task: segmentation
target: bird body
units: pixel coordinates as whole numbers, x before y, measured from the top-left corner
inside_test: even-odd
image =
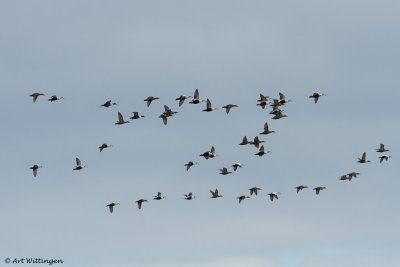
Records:
[[[33,97],[33,102],[37,102],[36,101],[39,96],[44,96],[44,94],[43,93],[39,93],[37,92],[32,94],[29,96]]]
[[[249,143],[246,136],[244,136],[242,142],[238,145],[245,145],[249,144]]]
[[[153,196],[153,199],[156,200],[160,200],[165,198],[165,196],[163,196],[161,192],[158,192],[156,196]]]
[[[320,187],[317,187],[312,189],[316,191],[316,195],[319,195],[319,192],[326,189],[326,187],[318,186]]]
[[[258,136],[256,136],[253,141],[250,141],[249,144],[251,144],[255,146],[257,148],[259,148],[259,144],[261,143],[265,143],[265,141],[263,140],[259,140]]]
[[[187,166],[186,167],[187,172],[190,168],[191,167],[198,164],[198,162],[189,161],[188,163],[183,166]]]
[[[260,156],[260,157],[266,154],[271,153],[273,152],[269,151],[265,151],[264,149],[264,146],[260,146],[262,147],[260,148],[258,153],[254,154],[259,156]]]
[[[192,193],[191,191],[189,194],[186,194],[184,195],[186,200],[191,200],[195,198],[195,197]]]
[[[54,95],[52,96],[50,96],[52,97],[48,99],[48,101],[53,102],[53,101],[57,101],[65,98],[63,97],[61,97]]]
[[[380,144],[380,148],[376,149],[377,152],[381,153],[389,151],[390,150],[385,149],[384,144]]]
[[[153,101],[159,99],[158,97],[148,96],[150,97],[148,97],[145,99],[143,100],[147,102],[147,107],[149,107],[152,102]]]
[[[390,159],[391,157],[392,156],[385,155],[378,157],[380,158],[380,162],[381,164],[384,160],[388,161],[389,157]]]
[[[201,156],[202,156],[206,159],[208,160],[208,158],[213,158],[217,156],[216,152],[215,154],[215,149],[213,145],[210,151],[207,151],[200,155]]]
[[[200,100],[199,97],[199,93],[198,88],[197,88],[194,93],[194,95],[193,100],[188,103],[193,104],[198,104],[202,102],[204,102],[204,100]]]
[[[366,160],[366,152],[363,153],[361,158],[358,158],[358,163],[363,163],[370,162],[370,160]]]
[[[132,112],[133,114],[132,118],[131,116],[130,119],[134,120],[132,119],[138,119],[146,117],[142,115],[139,115],[139,112]]]
[[[271,202],[272,201],[274,200],[275,199],[273,198],[278,199],[278,194],[281,194],[278,192],[272,192],[268,194],[270,198]]]
[[[244,199],[249,198],[251,197],[248,196],[243,195],[236,198],[239,200],[239,205]]]
[[[270,132],[269,127],[267,122],[265,122],[264,127],[264,131],[259,134],[261,134],[266,135],[271,133],[275,133],[275,131],[271,131]]]
[[[99,147],[98,147],[100,151],[101,153],[103,149],[110,147],[112,147],[112,145],[110,144],[104,143]]]
[[[308,186],[301,185],[296,187],[295,188],[297,193],[302,190],[306,188],[308,188]]]
[[[243,168],[241,167],[245,165],[240,163],[236,163],[232,165],[234,171],[236,171],[238,167]]]
[[[308,97],[310,98],[314,98],[315,105],[318,101],[319,97],[324,96],[325,96],[325,94],[317,93],[312,93],[314,94]]]

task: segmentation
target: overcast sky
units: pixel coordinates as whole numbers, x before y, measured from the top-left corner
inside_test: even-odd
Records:
[[[0,260],[30,257],[64,259],[62,266],[265,266],[270,267],[349,266],[399,266],[399,174],[399,77],[400,48],[398,1],[105,1],[0,1],[0,88],[3,100],[0,106],[2,176],[0,180],[1,224]],[[263,110],[256,105],[260,93],[276,99],[280,91],[293,101],[283,107],[288,118],[272,121],[269,107]],[[266,121],[276,133],[260,137],[270,154],[260,158],[254,155],[258,150],[252,146],[238,146],[245,134],[250,140],[261,132]],[[180,108],[175,98],[182,94],[191,95],[199,87],[201,100],[208,98],[218,110],[208,113],[202,111],[206,104],[191,105],[186,102]],[[118,110],[128,119],[135,110],[146,117],[124,125],[115,125]],[[240,162],[246,165],[231,175],[218,175],[218,169]],[[384,142],[392,158],[380,165],[376,150]],[[164,125],[158,116],[164,111],[164,104],[179,112]],[[259,195],[245,200],[239,205],[236,197],[249,194],[248,187],[262,187]],[[215,146],[218,158],[206,160],[198,155]],[[338,181],[339,177],[352,171],[361,172],[360,176],[352,181]],[[76,156],[88,167],[80,171],[73,171]],[[314,92],[326,93],[317,104],[307,97]],[[35,179],[29,167],[35,164],[44,165]],[[210,199],[209,190],[217,188],[224,198]],[[239,105],[227,115],[221,107],[230,103]],[[361,164],[356,162],[364,151],[371,163]],[[271,202],[266,194],[280,191],[279,200]],[[110,99],[119,104],[108,109],[99,106]],[[187,172],[183,164],[191,160],[200,162]],[[138,211],[135,201],[141,198],[150,200]],[[105,205],[112,202],[120,202],[111,215]],[[142,100],[149,96],[161,97],[149,106]],[[151,200],[159,190],[167,197],[161,201]],[[62,100],[51,103],[46,100],[52,95],[64,96]],[[34,103],[29,95],[35,92],[45,93]],[[297,194],[294,187],[301,184],[311,187]],[[114,145],[100,153],[98,148],[103,142]],[[317,186],[327,186],[317,197],[312,189]],[[182,198],[191,191],[197,198],[188,202]]]

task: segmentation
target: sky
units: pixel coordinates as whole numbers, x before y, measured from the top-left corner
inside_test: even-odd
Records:
[[[1,215],[0,267],[6,258],[64,259],[62,266],[265,266],[269,267],[338,266],[398,266],[400,249],[398,175],[399,127],[398,120],[400,37],[397,33],[400,21],[398,1],[231,1],[20,1],[2,0],[0,5],[0,88],[3,98],[0,113],[2,139],[0,193]],[[293,101],[283,106],[287,118],[272,121],[269,107],[264,110],[256,105],[260,93],[276,99],[280,91]],[[265,121],[276,133],[260,137],[270,154],[260,157],[254,155],[258,150],[251,146],[238,146],[245,134],[250,139],[262,132]],[[191,105],[185,102],[180,108],[175,100],[180,94],[192,95],[198,87],[201,99],[209,99],[218,110],[204,113],[205,104]],[[135,110],[146,117],[124,125],[115,125],[119,111],[128,119]],[[158,116],[164,111],[164,104],[179,112],[164,125]],[[376,150],[383,142],[392,158],[380,165]],[[218,169],[242,162],[244,167],[230,175],[221,176]],[[236,197],[247,194],[253,185],[262,188],[258,196],[246,199],[239,205]],[[198,155],[215,146],[218,158],[206,160]],[[353,171],[362,173],[351,181],[338,181],[339,177]],[[316,105],[308,96],[315,92],[326,93]],[[88,167],[74,172],[76,156]],[[209,189],[219,189],[222,198],[210,199]],[[230,103],[239,105],[227,115],[221,107]],[[35,164],[43,165],[35,179],[29,167]],[[356,161],[364,151],[371,163],[360,164]],[[143,99],[154,95],[160,98],[147,107]],[[118,104],[107,109],[99,106],[110,99]],[[187,172],[184,164],[191,160],[200,162]],[[269,192],[280,192],[279,199],[271,202],[268,197]],[[106,205],[112,202],[120,203],[111,215]],[[159,190],[167,197],[160,201],[151,200]],[[135,201],[142,198],[149,200],[139,211]],[[293,188],[301,184],[311,187],[297,194]],[[34,103],[29,95],[35,92],[45,93]],[[64,96],[62,100],[50,103],[47,99],[52,95]],[[98,148],[103,142],[114,145],[100,153]],[[182,198],[191,191],[197,198],[188,202]],[[317,196],[312,189],[317,186],[328,187]]]

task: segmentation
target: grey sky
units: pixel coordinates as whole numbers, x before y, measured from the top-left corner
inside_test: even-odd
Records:
[[[0,247],[2,265],[5,258],[36,257],[65,259],[64,266],[302,266],[399,266],[399,255],[398,174],[399,129],[397,100],[399,96],[399,3],[395,1],[255,1],[83,1],[0,1],[0,84],[3,100],[0,110],[2,140],[0,192],[2,227]],[[288,118],[274,121],[268,113],[255,105],[260,93],[276,98],[280,91],[293,101],[284,107]],[[259,139],[266,140],[265,147],[273,153],[259,158],[254,147],[237,145],[245,134],[251,139],[262,131],[265,120],[276,133]],[[181,94],[192,95],[198,87],[201,99],[209,98],[220,110],[209,113],[202,112],[206,104],[179,106],[174,99]],[[118,110],[128,119],[132,111],[138,111],[147,117],[121,126],[115,125]],[[375,148],[384,142],[393,158],[379,165]],[[134,202],[141,198],[150,199],[159,190],[167,196],[163,201],[144,203],[140,212]],[[253,186],[262,187],[261,193],[237,205],[237,198]],[[220,176],[217,171],[236,162],[247,164],[232,175]],[[310,188],[297,194],[293,188],[301,184],[328,187],[317,197]],[[159,117],[165,104],[179,112],[164,125]],[[213,145],[220,156],[207,161],[198,156]],[[350,182],[337,179],[352,170],[362,174]],[[307,97],[316,91],[327,93],[316,105]],[[365,150],[372,163],[361,165],[355,162]],[[78,172],[73,170],[77,156],[88,168]],[[210,199],[209,190],[217,187],[224,198]],[[281,192],[279,200],[271,203],[266,194],[273,191]],[[34,164],[44,165],[35,179],[29,167]],[[147,108],[143,99],[151,95],[161,97]],[[227,115],[221,107],[229,103],[240,105]],[[47,94],[33,103],[29,95],[37,91]],[[198,198],[185,202],[182,195],[192,191]],[[54,94],[65,97],[62,101],[50,103],[47,99]],[[110,99],[119,104],[108,109],[99,106]],[[200,162],[187,172],[184,166],[190,159]],[[112,202],[120,202],[111,215],[105,206]],[[98,148],[104,141],[114,146],[99,153]]]

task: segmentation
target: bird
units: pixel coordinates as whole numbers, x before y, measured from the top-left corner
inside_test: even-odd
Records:
[[[236,107],[238,107],[238,105],[233,104],[229,104],[222,107],[223,108],[227,109],[226,110],[226,114],[229,114],[231,108]]]
[[[128,121],[124,121],[122,114],[119,112],[118,113],[118,121],[114,124],[119,125],[121,125],[127,123],[131,123]]]
[[[72,170],[81,170],[86,167],[87,167],[86,165],[82,166],[80,159],[76,157],[76,164],[77,166]]]
[[[363,163],[370,162],[370,160],[366,160],[366,152],[363,153],[361,158],[360,159],[359,157],[357,162],[359,163]]]
[[[39,93],[37,92],[32,94],[29,96],[33,97],[33,102],[37,102],[36,101],[39,96],[45,95],[43,93]]]
[[[265,141],[263,140],[260,141],[257,135],[252,142],[251,140],[249,143],[250,144],[251,144],[255,146],[257,148],[259,148],[259,144],[261,143],[265,143]]]
[[[191,167],[195,165],[198,165],[198,162],[189,161],[188,163],[183,166],[187,166],[186,167],[187,172],[190,168]]]
[[[149,201],[144,199],[140,199],[137,201],[136,202],[138,205],[138,209],[142,209],[141,208],[143,202],[147,202]]]
[[[101,153],[103,149],[110,147],[112,147],[112,145],[110,144],[104,143],[99,147],[98,147],[100,151]]]
[[[275,200],[274,199],[274,198],[278,199],[278,194],[281,194],[278,192],[272,192],[268,194],[270,198],[271,201]]]
[[[210,100],[207,98],[206,109],[204,109],[201,111],[210,112],[218,109],[213,107],[212,108]]]
[[[164,114],[168,117],[172,116],[178,113],[178,112],[173,111],[166,105],[164,105]]]
[[[268,114],[275,115],[279,112],[281,112],[281,114],[284,110],[279,108],[279,106],[273,106],[272,109],[273,107],[272,111],[268,112],[270,113]]]
[[[272,106],[274,108],[278,107],[282,105],[278,99],[273,99],[273,103],[270,104],[270,106]]]
[[[317,103],[319,99],[319,97],[324,96],[325,96],[325,94],[317,93],[312,93],[314,94],[308,97],[310,98],[314,98],[314,102]]]
[[[384,144],[380,144],[380,148],[376,149],[377,152],[381,153],[389,151],[390,150],[388,150],[384,148]]]
[[[191,96],[182,95],[175,99],[176,101],[179,100],[179,107],[183,104],[185,100],[191,97]]]
[[[278,110],[275,115],[275,116],[271,118],[276,120],[279,119],[286,117],[287,117],[287,115],[283,115],[282,111],[280,110]]]
[[[52,95],[54,96],[50,96],[52,97],[47,100],[51,102],[59,100],[64,99],[64,97],[59,97],[55,95]]]
[[[160,98],[156,97],[150,96],[145,99],[143,100],[147,102],[147,107],[149,107],[153,100],[156,100]]]
[[[351,181],[352,177],[351,177],[347,175],[342,175],[339,179],[339,180],[343,180],[343,181],[347,180]]]
[[[391,157],[392,156],[384,155],[379,157],[380,159],[380,163],[384,162],[382,161],[384,160],[388,161],[389,157],[390,159]]]
[[[146,116],[142,115],[139,115],[139,112],[133,112],[132,111],[133,115],[134,116],[130,117],[131,120],[136,119],[144,118]]]
[[[164,125],[167,125],[167,120],[168,116],[164,113],[163,113],[158,117],[160,118],[164,119],[163,120]]]
[[[117,205],[119,205],[119,203],[111,203],[105,206],[110,208],[109,209],[110,213],[113,213],[113,207]]]
[[[256,101],[261,103],[256,104],[258,105],[256,106],[261,106],[263,110],[269,103],[269,96],[265,96],[261,94],[260,95],[260,99]]]
[[[289,102],[291,102],[291,100],[287,100],[285,99],[285,95],[280,92],[279,93],[280,99],[279,103],[283,105]]]
[[[308,186],[301,185],[296,187],[295,188],[297,193],[302,190],[306,188],[308,188]]]
[[[315,188],[312,189],[316,191],[316,195],[319,195],[319,192],[327,188],[325,187],[319,186]]]
[[[207,151],[200,155],[201,156],[205,157],[205,159],[212,158],[216,157],[218,155],[215,153],[215,149],[214,146],[212,146],[210,151]]]
[[[275,133],[275,131],[271,131],[270,132],[269,127],[267,122],[265,122],[264,127],[264,131],[258,134],[261,134],[266,135],[271,133]]]
[[[189,192],[189,194],[184,194],[186,200],[191,200],[195,198],[195,196],[191,193],[193,192]]]
[[[232,165],[234,171],[236,171],[238,167],[243,168],[241,167],[245,165],[240,163],[236,163]]]
[[[249,198],[251,197],[248,196],[243,195],[236,198],[239,200],[239,205],[244,199]]]
[[[259,190],[263,190],[262,189],[257,187],[253,187],[247,190],[250,190],[250,195],[253,195],[253,193],[257,196]]]
[[[353,179],[353,177],[356,178],[358,177],[356,176],[361,174],[356,172],[350,172],[352,173],[348,173],[347,176],[349,176],[350,180],[349,178],[350,181],[352,177]]]
[[[260,157],[266,154],[271,153],[273,152],[269,151],[266,151],[265,153],[264,146],[260,146],[262,147],[260,148],[258,153],[254,154],[259,156],[260,156]]]
[[[28,169],[32,169],[33,170],[33,174],[35,178],[37,175],[37,171],[39,168],[43,168],[45,166],[41,166],[36,164],[34,165]]]
[[[153,196],[153,199],[156,200],[160,200],[165,198],[165,196],[163,196],[161,192],[158,192],[156,196]]]
[[[101,105],[102,106],[107,107],[107,108],[113,105],[117,105],[117,103],[113,102],[110,100],[108,100],[108,101]]]
[[[219,196],[218,189],[215,189],[215,191],[210,190],[210,192],[212,196],[209,198],[215,198],[222,197],[224,196],[220,195]]]
[[[238,145],[245,145],[249,144],[249,143],[246,136],[244,136],[242,142]]]
[[[196,90],[195,89],[193,100],[188,103],[193,104],[198,104],[202,102],[204,102],[204,100],[200,100],[199,97],[199,92],[197,87]]]
[[[221,175],[225,175],[233,173],[231,172],[230,172],[226,169],[228,168],[223,167],[225,168],[219,169]]]

